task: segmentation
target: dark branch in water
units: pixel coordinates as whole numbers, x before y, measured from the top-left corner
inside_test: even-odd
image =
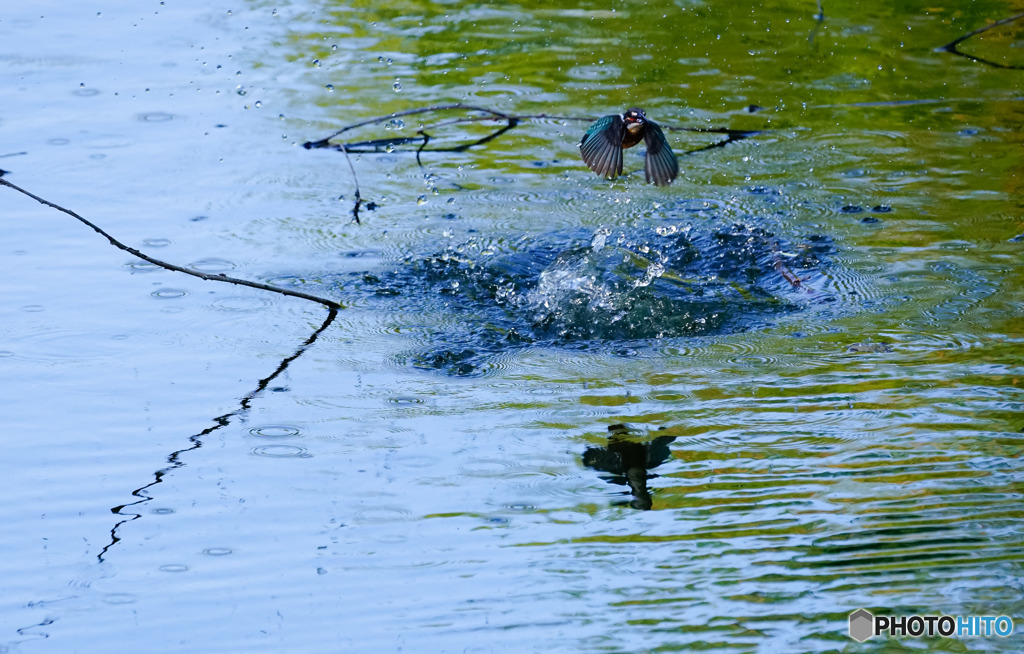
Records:
[[[433,106],[407,110],[369,119],[343,127],[330,135],[318,141],[305,143],[303,147],[310,148],[327,147],[328,141],[342,134],[347,131],[368,125],[381,123],[392,119],[406,116],[450,110],[458,110],[482,112],[490,114],[493,118],[506,119],[512,118],[506,114],[485,108],[472,105],[466,105],[459,103]]]
[[[698,153],[723,147],[731,143],[737,142],[753,136],[759,134],[759,131],[731,130],[708,129],[703,131],[714,133],[723,133],[727,134],[727,138],[692,150],[687,151],[682,155],[692,155]]]
[[[346,146],[342,145],[338,148],[344,153],[352,175],[355,188],[355,202],[352,211],[354,221],[358,224],[360,223],[359,214],[359,210],[362,204],[362,200],[359,189],[358,181],[354,165],[349,154],[350,150]]]
[[[342,144],[332,144],[324,140],[303,144],[307,149],[314,148],[322,148],[333,149],[350,153],[373,153],[392,152],[395,146],[406,145],[416,143],[420,144],[416,151],[417,155],[417,162],[421,165],[419,154],[424,151],[433,152],[463,152],[474,146],[485,144],[518,125],[518,118],[512,118],[506,124],[487,136],[470,142],[448,147],[426,149],[426,145],[432,138],[424,128],[417,131],[417,136],[407,137],[396,137],[350,142]],[[466,120],[448,121],[431,126],[431,130],[444,125],[473,121],[467,118]],[[488,116],[485,120],[495,120]]]
[[[816,36],[824,21],[825,15],[822,0],[817,0],[817,4],[818,12],[813,17],[815,20],[815,24],[808,36],[808,42],[813,43]]]
[[[421,153],[426,152],[463,152],[492,141],[525,121],[538,120],[593,122],[596,117],[562,116],[545,114],[513,115],[478,106],[457,103],[412,109],[372,118],[348,125],[319,140],[304,142],[303,147],[307,149],[334,149],[345,153],[354,180],[356,201],[352,211],[355,221],[359,222],[358,212],[362,204],[358,182],[349,153],[370,153],[393,152],[397,146],[419,144],[415,151],[417,164],[422,166]],[[331,144],[332,139],[356,128],[377,124],[407,116],[448,111],[453,110],[481,113],[485,115],[473,115],[441,121],[417,130],[417,136],[401,136]],[[428,131],[451,125],[485,122],[504,122],[505,124],[482,138],[448,147],[426,148],[433,137]],[[724,140],[684,153],[688,155],[720,147],[756,135],[760,131],[736,130],[725,128],[699,128],[661,125],[663,130],[727,135]]]
[[[23,151],[24,152],[17,152],[0,155],[0,159],[1,158],[16,156],[25,155],[28,153]],[[6,174],[10,172],[5,170],[0,169],[0,177],[2,177]]]
[[[168,263],[149,256],[120,242],[98,226],[70,210],[33,194],[1,178],[0,185],[8,187],[40,203],[73,217],[106,238],[112,245],[141,259],[167,270],[184,273],[205,280],[231,283],[316,302],[328,308],[328,314],[323,322],[292,355],[283,360],[272,374],[259,381],[255,389],[241,399],[239,407],[233,411],[213,419],[214,425],[190,437],[188,446],[173,452],[166,459],[168,465],[154,472],[152,481],[132,491],[131,495],[139,499],[133,502],[113,507],[111,512],[124,518],[110,529],[110,542],[98,553],[98,559],[102,562],[108,551],[121,540],[118,531],[123,524],[141,517],[141,513],[124,513],[125,509],[151,501],[153,497],[147,493],[148,489],[162,482],[165,475],[185,465],[181,458],[185,453],[202,447],[204,437],[230,423],[231,419],[248,410],[252,399],[267,388],[272,381],[287,369],[290,363],[302,355],[335,320],[339,310],[345,308],[341,303],[328,299],[266,284],[231,277],[221,274],[210,274]]]
[[[983,58],[960,51],[957,46],[961,43],[972,37],[992,29],[1018,20],[1024,17],[1024,11],[1015,15],[996,21],[985,26],[972,31],[937,49],[939,51],[943,51],[963,57],[979,63],[982,63],[993,67],[1005,69],[1024,69],[1024,66],[1005,64],[988,60]]]
[[[74,218],[95,231],[108,240],[110,244],[121,250],[164,269],[185,274],[205,280],[222,282],[254,288],[292,297],[308,300],[325,306],[332,310],[336,310],[344,308],[341,304],[333,300],[271,285],[228,276],[220,273],[212,274],[176,265],[154,258],[120,242],[101,228],[73,211],[51,202],[5,180],[0,178],[0,185],[8,187],[46,206],[53,208]]]
[[[185,465],[181,458],[185,453],[202,447],[204,437],[230,423],[231,419],[249,409],[252,399],[267,388],[272,381],[287,369],[288,365],[306,351],[333,322],[343,305],[333,300],[257,282],[239,279],[220,274],[209,274],[165,262],[149,256],[118,241],[98,226],[70,210],[33,194],[1,178],[0,185],[8,187],[36,201],[73,217],[103,236],[113,245],[119,249],[167,270],[184,273],[204,280],[225,282],[249,287],[316,302],[328,308],[328,315],[324,321],[293,354],[282,361],[271,375],[259,381],[255,389],[241,399],[239,407],[230,413],[214,418],[214,425],[190,437],[188,446],[173,452],[166,459],[168,465],[154,472],[153,481],[132,491],[131,495],[140,499],[133,502],[111,508],[113,514],[125,517],[111,528],[109,542],[97,556],[101,563],[108,551],[119,541],[118,530],[124,523],[140,518],[142,513],[124,513],[125,509],[151,501],[153,497],[147,493],[148,489],[162,482],[165,475]]]
[[[387,151],[388,147],[411,144],[422,141],[419,151],[424,151],[424,147],[431,137],[426,134],[426,130],[450,125],[489,121],[505,121],[507,124],[496,132],[474,141],[456,146],[426,150],[440,152],[461,152],[475,146],[484,144],[525,121],[540,120],[593,122],[597,117],[563,116],[544,114],[512,115],[472,105],[450,104],[407,110],[369,119],[348,125],[321,139],[303,143],[305,149],[316,149],[325,148],[363,153],[378,153]],[[332,144],[331,140],[350,130],[369,125],[382,123],[402,116],[456,110],[483,112],[489,115],[471,116],[442,121],[420,129],[415,137],[396,137]],[[758,132],[753,131],[733,130],[726,128],[698,128],[662,125],[662,130],[749,136]]]

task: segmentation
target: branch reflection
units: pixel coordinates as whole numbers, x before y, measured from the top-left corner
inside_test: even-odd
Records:
[[[123,518],[110,529],[110,540],[97,555],[98,561],[103,562],[108,552],[120,541],[119,530],[125,524],[142,517],[141,513],[131,511],[154,499],[149,490],[162,482],[165,476],[173,471],[186,465],[183,456],[187,453],[201,448],[206,436],[230,424],[231,420],[247,411],[253,399],[268,387],[271,382],[285,371],[289,365],[313,345],[319,337],[335,320],[338,312],[337,308],[329,307],[328,314],[323,322],[299,347],[293,354],[283,360],[271,374],[258,382],[255,388],[240,400],[238,408],[226,414],[213,418],[214,424],[202,431],[189,437],[187,446],[170,453],[166,459],[167,465],[153,472],[153,480],[131,492],[132,496],[138,498],[136,501],[113,507],[110,512]]]

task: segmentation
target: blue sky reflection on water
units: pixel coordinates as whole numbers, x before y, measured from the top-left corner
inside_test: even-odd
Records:
[[[347,307],[304,349],[328,314],[315,304],[155,270],[116,250],[85,227],[6,188],[0,189],[0,411],[6,426],[0,569],[0,652],[169,651],[853,651],[844,622],[849,611],[1007,614],[1021,621],[1021,203],[1021,74],[934,49],[1014,10],[1003,5],[830,7],[817,26],[814,5],[778,3],[758,8],[680,3],[655,17],[639,3],[561,8],[528,1],[498,9],[470,3],[116,4],[42,3],[10,8],[0,20],[0,166],[6,179],[95,221],[118,238],[164,260],[336,298]],[[764,130],[752,139],[681,157],[681,178],[665,189],[643,185],[641,155],[627,151],[625,178],[601,181],[579,161],[576,144],[586,122],[529,120],[485,146],[461,154],[396,152],[355,157],[362,196],[377,206],[351,223],[352,182],[341,154],[300,147],[348,123],[425,104],[470,102],[513,113],[597,116],[640,103],[662,125]],[[735,328],[688,329],[665,338],[650,329],[602,340],[589,326],[626,324],[648,306],[646,292],[687,299],[718,294]],[[1018,651],[1011,639],[871,641],[857,650]],[[1009,24],[962,43],[963,50],[1008,66],[1019,65],[1020,25]],[[703,264],[721,235],[759,235],[727,255],[750,254],[748,275]],[[421,120],[408,119],[352,138],[414,133]],[[679,154],[706,145],[714,136],[672,132]],[[459,126],[434,129],[438,145],[481,132]],[[805,279],[800,289],[775,274],[782,260]],[[574,303],[573,323],[539,320]]]

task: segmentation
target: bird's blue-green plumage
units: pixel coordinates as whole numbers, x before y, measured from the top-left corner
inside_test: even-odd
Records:
[[[672,182],[678,174],[678,160],[659,125],[647,120],[644,131],[644,140],[647,150],[645,157],[645,177],[648,183],[652,182],[656,185],[666,185]]]
[[[622,142],[625,129],[623,119],[617,115],[610,115],[599,119],[590,126],[581,141],[580,146],[582,158],[592,170],[604,178],[611,179],[622,174],[623,166]]]
[[[611,179],[623,173],[623,149],[634,146],[643,137],[647,150],[645,161],[645,179],[657,185],[666,185],[672,182],[678,174],[678,162],[661,128],[654,122],[647,120],[641,109],[630,109],[626,114],[605,116],[591,124],[580,142],[581,155],[585,163],[600,176]],[[634,127],[638,121],[641,126],[640,133],[630,132],[627,128],[627,118]]]

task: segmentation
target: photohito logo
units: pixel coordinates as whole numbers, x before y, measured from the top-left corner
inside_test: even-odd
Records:
[[[1005,615],[993,616],[911,615],[907,616],[876,616],[862,608],[849,614],[849,636],[860,643],[872,637],[881,635],[918,637],[925,636],[959,637],[990,636],[1006,637],[1013,633],[1014,626],[1011,618]]]

